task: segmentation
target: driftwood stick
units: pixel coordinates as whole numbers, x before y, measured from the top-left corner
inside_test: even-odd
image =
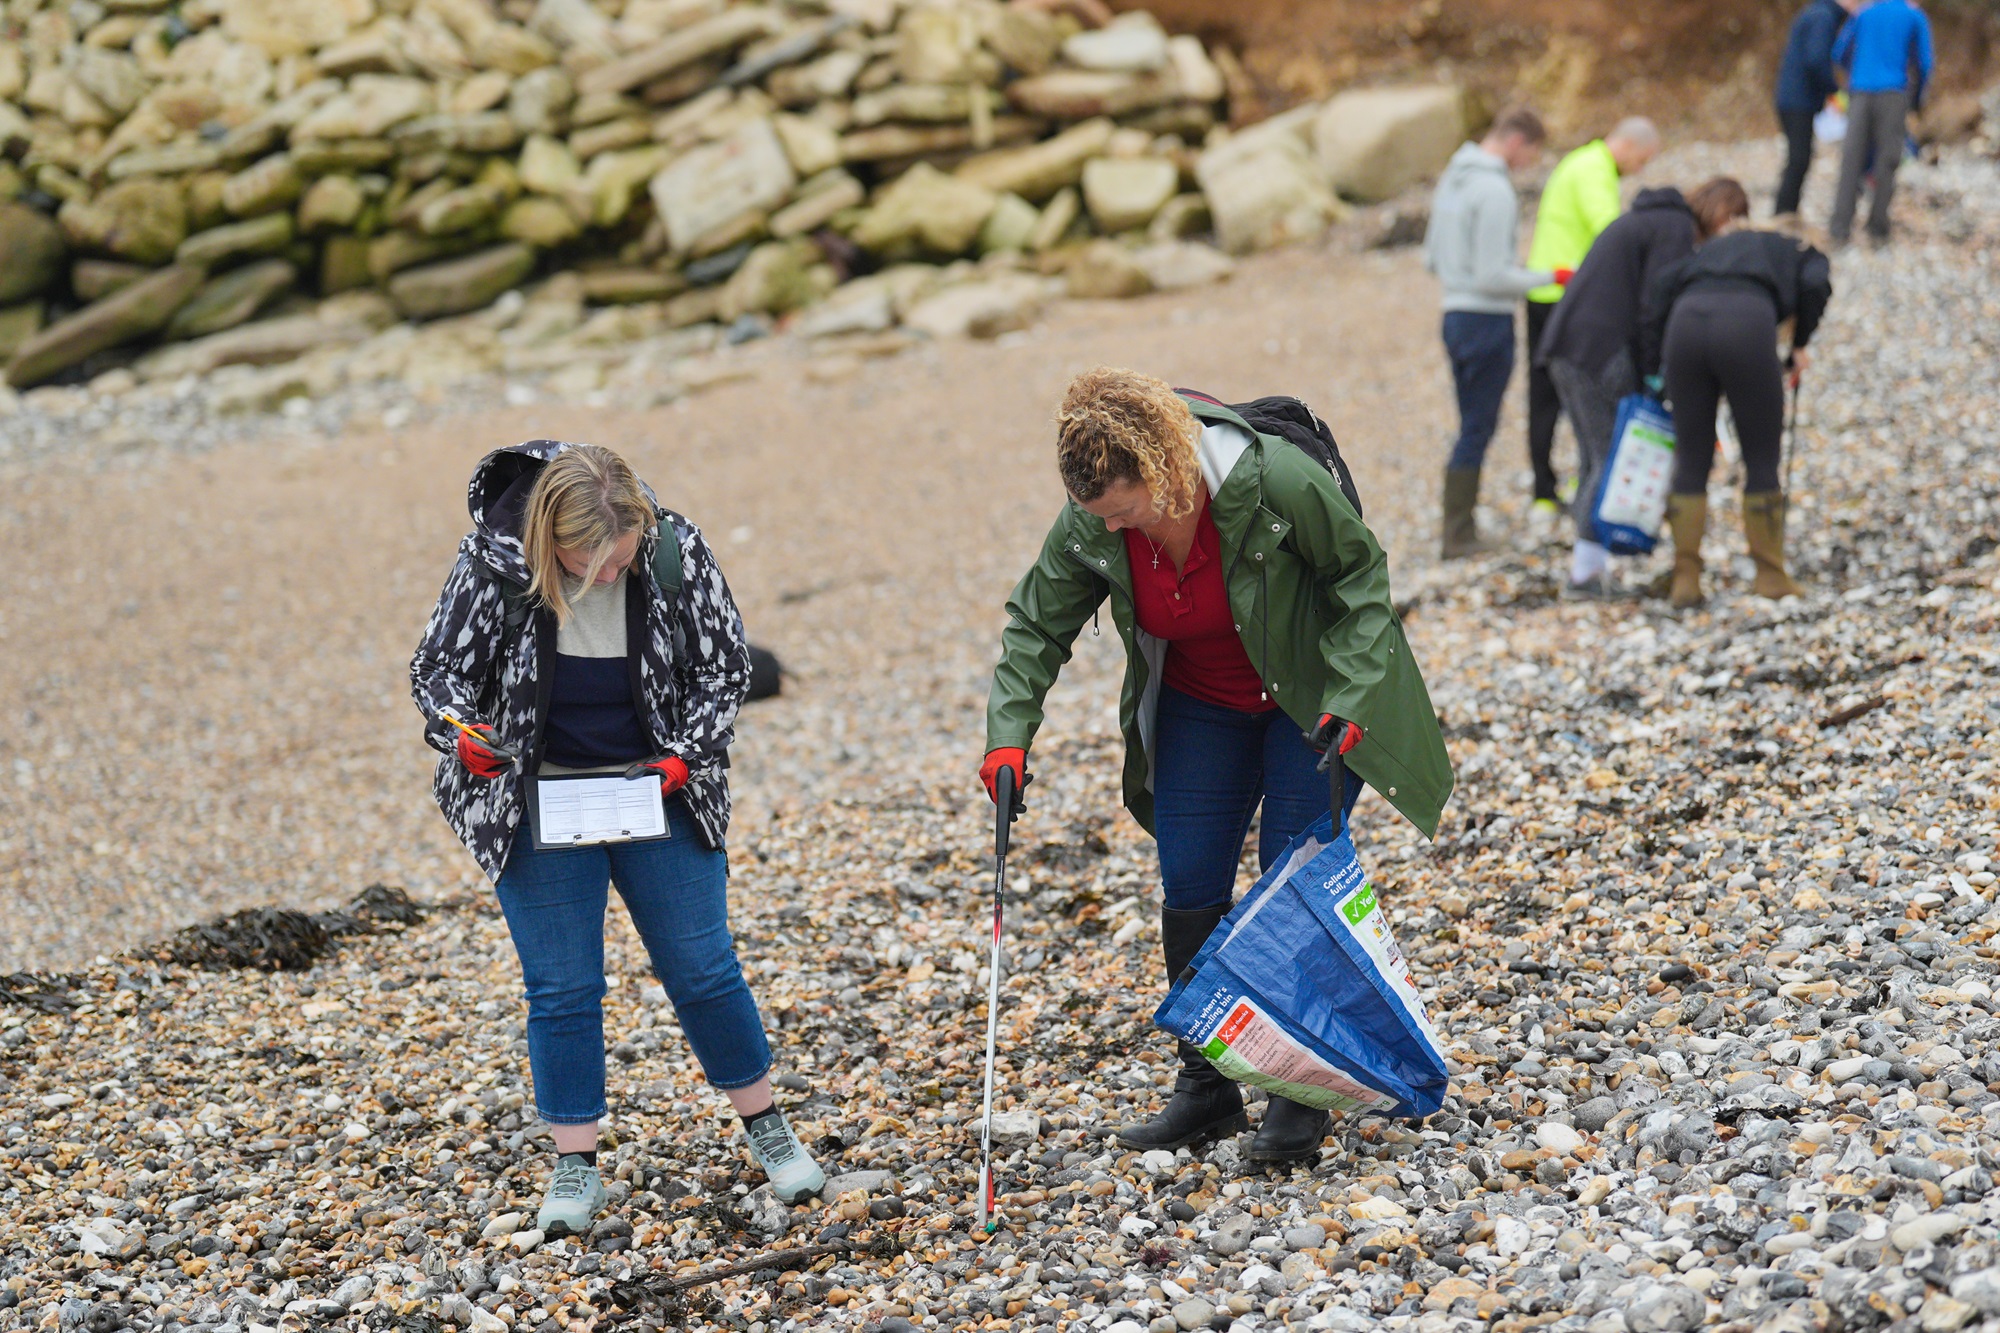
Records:
[[[770,1252],[733,1264],[669,1282],[660,1289],[663,1294],[676,1294],[707,1284],[772,1268],[784,1268],[810,1263],[826,1256],[851,1252],[852,1246],[844,1240],[796,1249]]]
[[[1821,718],[1818,725],[1822,729],[1836,728],[1883,707],[1889,702],[1885,695],[1877,695],[1860,702],[1837,710]]]

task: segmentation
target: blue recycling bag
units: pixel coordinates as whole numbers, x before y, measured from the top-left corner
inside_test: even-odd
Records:
[[[1616,554],[1635,555],[1653,552],[1671,488],[1674,463],[1674,425],[1662,402],[1642,392],[1621,398],[1613,430],[1611,450],[1592,499],[1591,522],[1594,540]]]
[[[1346,830],[1336,833],[1329,813],[1299,836],[1217,928],[1155,1013],[1155,1024],[1200,1048],[1220,1073],[1336,1115],[1360,1111],[1403,1117],[1424,1117],[1439,1109],[1448,1087],[1443,1048]]]

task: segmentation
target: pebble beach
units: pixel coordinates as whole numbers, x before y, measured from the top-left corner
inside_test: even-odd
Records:
[[[30,552],[0,603],[0,674],[10,703],[0,774],[0,1326],[54,1330],[732,1330],[1336,1330],[1340,1333],[1815,1333],[2000,1331],[1999,771],[1991,740],[2000,637],[2000,190],[1990,161],[1950,156],[1906,171],[1897,245],[1844,250],[1799,412],[1790,527],[1803,599],[1752,599],[1731,475],[1715,474],[1706,608],[1560,600],[1568,544],[1529,535],[1518,382],[1488,471],[1486,524],[1509,549],[1471,565],[1435,562],[1435,484],[1452,422],[1431,283],[1413,249],[1369,249],[1366,218],[1319,245],[1256,257],[1200,292],[1060,305],[1000,340],[848,346],[782,336],[704,356],[700,388],[632,404],[493,374],[326,397],[293,414],[209,415],[197,390],[138,412],[50,398],[3,419],[9,546]],[[1110,1135],[1167,1095],[1173,1052],[1149,1021],[1161,994],[1154,849],[1117,805],[1116,642],[1086,633],[1053,696],[1010,866],[995,1137],[1002,1226],[974,1235],[992,823],[972,773],[1001,604],[1060,502],[1046,422],[1069,376],[1108,361],[1236,398],[1292,390],[1323,410],[1354,469],[1449,742],[1460,785],[1434,843],[1364,796],[1356,841],[1450,1055],[1451,1095],[1426,1121],[1341,1120],[1312,1164],[1266,1173],[1231,1139],[1196,1152],[1129,1154]],[[764,1189],[733,1113],[707,1088],[619,910],[610,929],[608,1208],[588,1236],[550,1239],[532,1228],[552,1155],[528,1087],[518,966],[492,894],[436,814],[403,668],[464,524],[463,479],[487,447],[544,434],[613,444],[715,543],[751,629],[792,674],[739,724],[731,897],[738,947],[772,1036],[780,1101],[831,1177],[824,1198],[787,1209]],[[1776,143],[1675,148],[1642,183],[1775,174]],[[220,965],[215,938],[302,947],[295,969]],[[286,910],[198,936],[177,931],[259,907]],[[1635,588],[1666,553],[1619,572]]]

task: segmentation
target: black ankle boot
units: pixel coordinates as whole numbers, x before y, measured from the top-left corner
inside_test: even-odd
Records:
[[[1121,1128],[1117,1136],[1122,1145],[1132,1150],[1173,1149],[1207,1142],[1249,1129],[1240,1092],[1234,1083],[1220,1074],[1194,1046],[1182,1041],[1178,1045],[1182,1065],[1171,1099],[1156,1117]],[[1164,960],[1169,987],[1179,978],[1231,907],[1227,905],[1192,911],[1162,909],[1161,928]]]
[[[1137,1151],[1160,1149],[1171,1151],[1186,1146],[1202,1144],[1248,1130],[1249,1123],[1238,1087],[1213,1069],[1197,1050],[1183,1049],[1184,1063],[1189,1052],[1205,1067],[1199,1070],[1184,1065],[1175,1085],[1174,1094],[1160,1113],[1150,1120],[1121,1127],[1117,1136],[1122,1147]]]
[[[1266,1111],[1248,1153],[1248,1161],[1262,1163],[1275,1163],[1316,1160],[1322,1141],[1331,1130],[1331,1116],[1326,1110],[1312,1108],[1275,1094],[1269,1098]]]

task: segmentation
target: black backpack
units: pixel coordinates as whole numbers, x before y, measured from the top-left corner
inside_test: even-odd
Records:
[[[1208,394],[1188,389],[1177,389],[1181,396],[1232,410],[1255,432],[1279,437],[1306,453],[1327,469],[1354,510],[1357,517],[1363,516],[1361,499],[1351,473],[1329,428],[1301,399],[1277,394],[1241,404],[1228,404]]]

